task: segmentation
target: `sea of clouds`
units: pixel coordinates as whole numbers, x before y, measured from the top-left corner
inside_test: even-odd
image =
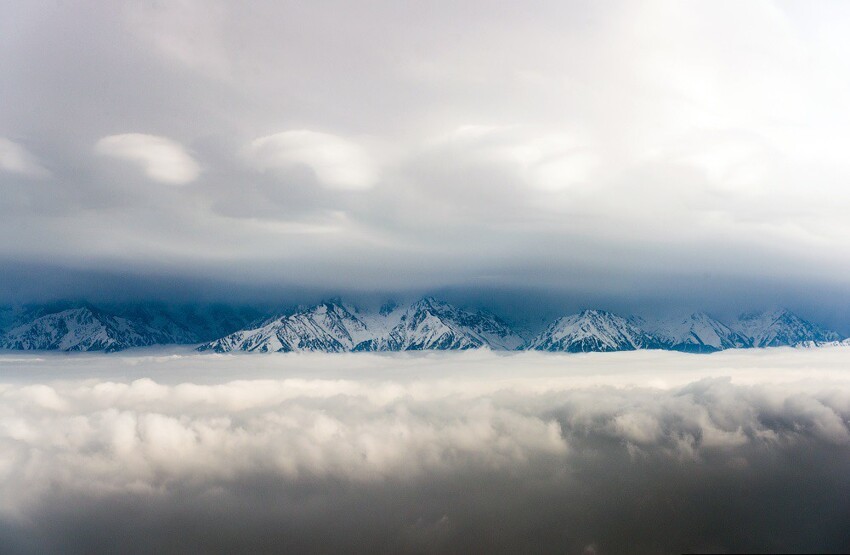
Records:
[[[2,553],[185,552],[518,552],[632,553],[768,551],[845,551],[850,543],[850,347],[805,350],[771,349],[696,355],[650,352],[575,355],[468,353],[404,355],[206,355],[144,351],[121,355],[0,355],[0,544]]]

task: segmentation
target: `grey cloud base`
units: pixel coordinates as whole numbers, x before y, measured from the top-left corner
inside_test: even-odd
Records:
[[[850,350],[841,347],[812,351],[724,353],[716,363],[675,353],[598,355],[591,361],[526,353],[507,358],[481,353],[456,354],[433,360],[337,355],[331,372],[326,354],[255,364],[257,357],[134,357],[108,363],[89,358],[55,366],[83,379],[47,379],[54,361],[0,359],[5,383],[0,390],[0,543],[11,553],[156,552],[160,553],[385,552],[539,552],[632,553],[778,551],[844,551],[850,544],[847,528],[850,451],[850,382],[842,366]],[[208,367],[215,378],[207,383],[179,382],[182,374]],[[801,380],[795,368],[805,364],[817,378]],[[107,378],[128,373],[158,379]],[[732,380],[716,373],[738,368]],[[601,356],[612,363],[602,372]]]
[[[608,300],[639,288],[649,299],[684,280],[686,293],[701,290],[709,300],[729,293],[726,281],[742,280],[735,298],[747,300],[772,286],[795,290],[798,305],[830,311],[837,301],[847,308],[849,258],[847,249],[849,197],[844,84],[850,75],[843,56],[850,13],[841,2],[810,6],[768,2],[699,5],[565,2],[492,6],[478,0],[462,11],[450,4],[413,6],[383,0],[367,6],[338,1],[317,5],[285,1],[255,0],[246,8],[221,0],[186,0],[177,4],[93,0],[84,6],[7,0],[0,7],[0,266],[12,268],[0,283],[0,296],[22,300],[22,290],[40,298],[72,288],[68,275],[83,272],[217,281],[220,292],[234,286],[374,290],[430,290],[452,286],[561,287],[572,297],[590,293]],[[88,278],[71,295],[97,294],[103,285]],[[21,272],[22,267],[51,265],[53,276]],[[165,279],[168,295],[182,291]]]
[[[847,548],[846,518],[850,505],[845,494],[850,485],[842,474],[850,463],[848,452],[814,442],[804,446],[779,448],[768,453],[741,449],[732,456],[717,456],[709,462],[678,464],[664,457],[633,461],[623,446],[607,444],[593,446],[607,457],[602,465],[596,456],[575,460],[570,468],[575,478],[558,480],[554,465],[537,462],[519,478],[507,472],[460,471],[426,480],[383,482],[375,485],[341,484],[335,479],[284,483],[275,475],[244,476],[212,491],[175,487],[168,494],[151,497],[138,495],[95,497],[58,494],[31,516],[44,527],[17,527],[0,532],[0,540],[20,553],[80,553],[103,552],[144,553],[473,553],[648,553],[711,552],[844,552]],[[734,468],[742,457],[750,467]],[[805,476],[792,464],[787,459],[807,469]]]

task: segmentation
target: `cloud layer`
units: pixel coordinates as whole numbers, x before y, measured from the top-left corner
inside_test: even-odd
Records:
[[[850,461],[850,385],[845,372],[833,370],[846,359],[847,349],[835,348],[812,353],[789,350],[696,357],[674,353],[568,357],[477,353],[447,357],[333,356],[300,357],[168,356],[0,358],[5,383],[0,388],[0,539],[15,552],[158,551],[250,552],[351,550],[375,552],[470,551],[616,552],[784,550],[839,550],[846,547],[846,466]],[[805,378],[797,368],[807,365],[817,380]],[[180,375],[194,372],[201,382],[184,382]]]
[[[257,0],[244,10],[225,2],[188,0],[175,5],[92,1],[81,7],[47,7],[24,1],[4,2],[0,54],[6,62],[0,70],[0,134],[16,141],[2,143],[0,258],[5,264],[31,264],[213,279],[228,283],[380,289],[423,288],[481,283],[613,293],[645,283],[664,288],[670,279],[707,277],[716,298],[728,280],[751,283],[749,293],[776,279],[798,290],[844,286],[833,277],[848,273],[848,133],[844,105],[850,83],[850,68],[843,57],[850,11],[842,2],[826,2],[807,10],[783,2],[569,2],[500,7],[474,1],[464,11],[452,6],[404,7],[385,1],[365,7],[336,2],[319,6]],[[151,186],[153,182],[188,186],[170,188]]]

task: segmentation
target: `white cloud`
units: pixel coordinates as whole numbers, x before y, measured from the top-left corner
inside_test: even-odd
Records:
[[[55,381],[0,386],[0,443],[13,448],[5,465],[0,465],[1,506],[9,512],[39,494],[41,486],[68,479],[68,486],[106,491],[156,487],[152,480],[180,479],[218,480],[265,467],[291,480],[306,475],[364,481],[455,471],[466,466],[519,469],[538,456],[571,457],[569,445],[589,435],[599,435],[678,458],[699,458],[705,450],[733,449],[769,438],[786,441],[809,437],[835,445],[850,445],[850,384],[843,373],[830,370],[849,350],[841,347],[811,351],[728,352],[707,358],[675,353],[624,353],[582,357],[529,353],[505,357],[486,352],[417,358],[363,355],[267,356],[108,357],[0,359],[0,366],[26,364],[30,373],[41,376],[55,364],[65,376],[105,369],[116,375],[162,375],[162,379]],[[186,375],[199,375],[205,368],[217,379],[214,383],[174,382]],[[807,366],[818,379],[802,382],[793,361]],[[610,364],[604,375],[598,372],[600,360]],[[18,468],[14,454],[31,463]],[[718,378],[718,372],[735,374],[735,378]],[[559,371],[570,360],[570,374]],[[305,377],[322,370],[324,378]],[[36,451],[51,457],[32,459]],[[280,377],[258,377],[269,372]]]
[[[0,137],[0,170],[32,177],[47,177],[51,173],[39,163],[37,159],[22,146],[4,137]]]
[[[142,167],[149,178],[160,182],[175,185],[183,185],[195,180],[200,172],[200,168],[196,161],[188,154],[182,145],[168,138],[152,135],[134,133],[113,135],[101,138],[95,145],[95,151],[100,154],[134,162]]]
[[[354,141],[330,134],[306,130],[290,130],[255,139],[245,150],[245,154],[253,165],[259,169],[288,169],[303,165],[311,168],[320,184],[332,189],[362,190],[371,188],[378,180],[378,169],[374,159],[366,148]]]
[[[693,491],[723,491],[718,506],[747,502],[753,488],[768,487],[774,503],[796,505],[812,494],[824,501],[821,488],[784,494],[771,489],[785,481],[785,461],[810,456],[805,468],[814,485],[842,479],[850,441],[850,381],[844,369],[848,348],[810,350],[779,349],[719,353],[711,356],[648,352],[580,355],[457,353],[422,356],[334,355],[238,355],[0,356],[0,473],[0,524],[28,522],[30,538],[51,533],[43,515],[63,507],[103,534],[101,509],[124,503],[151,514],[149,526],[166,528],[173,510],[201,516],[213,499],[230,531],[252,525],[251,507],[287,530],[299,523],[356,522],[359,533],[388,539],[384,526],[430,528],[429,522],[478,538],[474,519],[497,519],[501,526],[513,527],[531,507],[571,528],[618,526],[615,514],[637,504],[678,499],[691,509],[715,501]],[[369,525],[372,512],[387,506],[411,519],[400,523],[377,516],[383,527]],[[661,505],[658,526],[675,526],[676,508]],[[340,503],[370,510],[339,513]],[[652,521],[654,510],[631,513]],[[746,483],[740,497],[729,484]],[[687,519],[678,524],[704,529]],[[555,541],[565,541],[560,527]]]

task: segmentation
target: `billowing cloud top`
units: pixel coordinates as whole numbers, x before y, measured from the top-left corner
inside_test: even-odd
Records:
[[[65,268],[206,277],[224,282],[384,289],[471,284],[560,288],[601,293],[657,289],[672,277],[698,278],[716,294],[736,283],[779,279],[802,291],[825,287],[850,270],[850,220],[848,96],[850,69],[845,56],[850,7],[840,1],[805,6],[773,1],[554,3],[455,6],[254,1],[247,7],[220,0],[151,3],[98,1],[58,6],[12,0],[0,6],[0,149],[0,264],[49,264]]]
[[[850,461],[850,384],[846,370],[847,348],[838,349],[737,351],[702,357],[676,353],[637,352],[563,357],[528,353],[506,356],[476,352],[422,358],[338,355],[330,366],[327,356],[279,355],[255,357],[190,355],[100,357],[0,356],[0,537],[5,553],[86,553],[110,551],[116,544],[129,553],[422,552],[670,553],[689,552],[839,552],[846,546],[847,466]]]
[[[148,177],[154,180],[169,184],[180,185],[193,181],[198,175],[199,171],[198,165],[185,151],[182,146],[166,138],[136,133],[113,135],[101,138],[95,145],[95,151],[99,154],[135,162],[143,168]]]

